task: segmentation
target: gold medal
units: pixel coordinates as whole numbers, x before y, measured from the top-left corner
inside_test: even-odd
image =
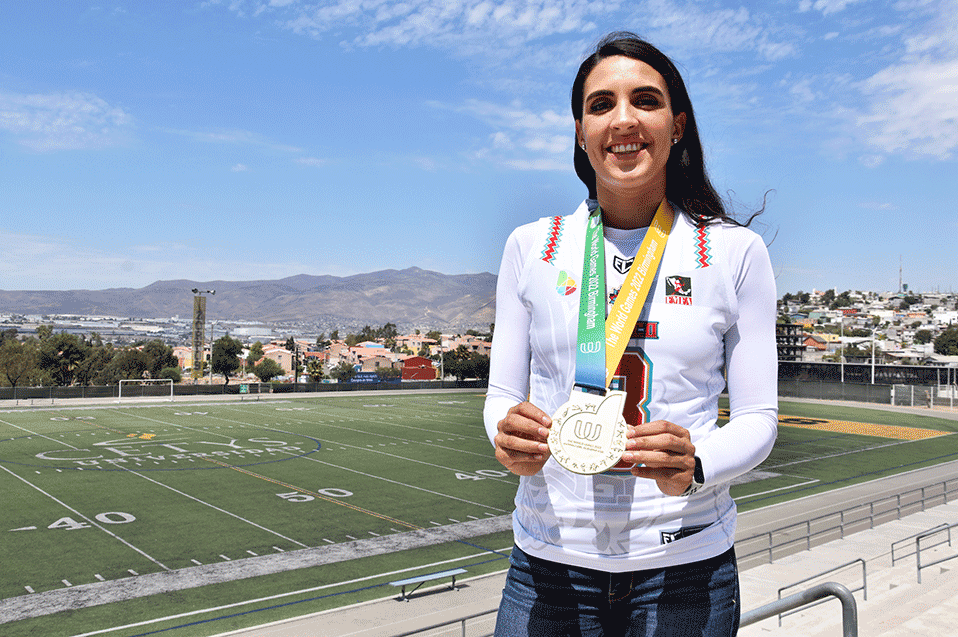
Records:
[[[604,472],[619,463],[626,446],[627,425],[622,415],[626,392],[618,391],[609,391],[603,396],[573,390],[569,400],[554,415],[548,441],[550,452],[560,465],[572,472],[580,474],[596,474]]]

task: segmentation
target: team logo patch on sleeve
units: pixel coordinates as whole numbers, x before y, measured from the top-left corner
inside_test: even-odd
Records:
[[[669,304],[692,305],[692,282],[690,277],[678,276],[667,276],[666,281],[665,301]]]

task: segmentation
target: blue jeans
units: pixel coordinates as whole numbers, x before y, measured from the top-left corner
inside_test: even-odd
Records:
[[[739,583],[734,548],[715,558],[681,566],[624,573],[611,573],[563,565],[533,557],[514,546],[496,625],[495,637],[619,637],[734,637],[738,630],[740,615]]]

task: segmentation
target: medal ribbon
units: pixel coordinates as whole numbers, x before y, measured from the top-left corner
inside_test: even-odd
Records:
[[[656,273],[674,220],[674,214],[669,204],[663,199],[641,244],[624,283],[606,320],[599,321],[605,315],[606,299],[605,266],[602,217],[600,207],[588,219],[580,299],[575,385],[587,391],[604,392],[610,385],[644,305]]]

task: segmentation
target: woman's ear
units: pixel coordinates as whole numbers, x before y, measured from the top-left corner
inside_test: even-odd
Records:
[[[681,140],[684,134],[687,117],[685,112],[681,112],[674,117],[672,139]]]

